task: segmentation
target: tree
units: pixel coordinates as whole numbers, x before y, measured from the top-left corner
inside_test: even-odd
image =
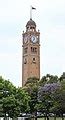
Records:
[[[29,112],[30,109],[29,104],[30,100],[30,96],[28,94],[24,89],[20,87],[21,88],[17,88],[16,94],[15,97],[19,102],[20,103],[19,108],[20,106],[20,113],[24,113],[25,111],[25,113]]]
[[[46,74],[48,75],[42,77],[42,78],[39,82],[40,87],[41,86],[44,86],[45,84],[52,83],[57,83],[58,81],[59,80],[57,75],[53,76],[55,75]]]
[[[31,77],[33,78],[29,78],[26,83],[26,85],[22,88],[25,89],[27,91],[31,99],[29,103],[30,107],[30,113],[36,116],[35,120],[36,118],[37,120],[37,111],[36,107],[35,107],[38,101],[37,97],[38,93],[37,95],[38,91],[38,87],[39,79],[35,77]]]
[[[65,115],[65,81],[61,81],[61,87],[53,93],[54,104],[53,105],[52,109],[53,113],[59,116],[62,116],[62,120],[64,119],[63,116],[64,113]]]
[[[8,80],[4,80],[1,76],[0,79],[0,99],[1,97],[0,103],[0,107],[1,105],[0,110],[0,115],[3,116],[4,116],[5,120],[8,114],[8,116],[14,118],[12,117],[16,117],[20,116],[20,113],[29,111],[29,104],[30,98],[27,92],[26,92],[21,88],[17,88]]]
[[[54,75],[47,74],[47,75],[42,77],[41,81],[38,83],[40,83],[39,86],[40,84],[38,91],[38,102],[37,107],[38,111],[40,111],[46,115],[47,119],[48,120],[49,119],[48,116],[50,112],[50,109],[53,105],[53,98],[52,93],[57,90],[60,86],[60,84],[58,82],[58,77],[56,76],[52,76]]]
[[[17,117],[20,113],[20,106],[19,108],[20,104],[18,100],[17,100],[13,94],[4,98],[3,99],[3,108],[5,115],[6,118],[6,114],[7,115],[12,118],[15,117]]]
[[[38,93],[38,106],[37,107],[38,111],[39,111],[43,113],[46,118],[47,116],[47,120],[49,120],[49,119],[48,115],[49,117],[50,108],[51,108],[53,104],[51,103],[53,102],[51,93],[51,89],[49,89],[49,92],[46,86],[46,90],[44,87],[40,87]]]
[[[1,117],[4,116],[3,105],[3,93],[4,81],[1,75],[0,78],[0,115]]]
[[[0,77],[0,97],[1,97],[1,99],[0,102],[2,103],[0,105],[1,105],[1,110],[2,110],[2,116],[4,116],[6,120],[6,117],[7,115],[11,117],[13,117],[15,114],[14,112],[16,111],[14,110],[14,112],[13,112],[13,108],[15,108],[16,105],[17,103],[16,99],[15,99],[15,94],[16,94],[16,87],[9,80],[4,80],[2,77]],[[16,102],[15,101],[16,101]],[[16,103],[16,104],[15,104]],[[14,104],[15,104],[15,105]],[[16,110],[17,111],[17,110]],[[1,113],[1,112],[0,113]]]

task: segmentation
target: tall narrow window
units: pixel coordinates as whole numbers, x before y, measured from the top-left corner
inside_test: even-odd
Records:
[[[24,53],[27,53],[28,47],[27,47],[25,48],[24,49]]]
[[[35,58],[33,58],[33,61],[35,61]]]
[[[24,60],[24,64],[26,64],[27,63],[27,59],[25,58]]]
[[[36,63],[36,61],[34,57],[32,61],[34,63]]]
[[[31,47],[31,52],[33,53],[37,53],[37,48],[35,47]]]

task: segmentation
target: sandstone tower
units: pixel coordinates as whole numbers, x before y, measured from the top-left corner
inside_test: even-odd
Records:
[[[28,78],[33,77],[41,78],[40,77],[40,34],[39,29],[37,32],[36,27],[36,23],[31,19],[27,22],[26,26],[26,30],[27,31],[23,32],[22,37],[23,35],[23,43],[22,47],[23,51],[22,58],[22,86],[24,86]]]

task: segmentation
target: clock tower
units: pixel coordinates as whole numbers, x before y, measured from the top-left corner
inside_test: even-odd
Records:
[[[33,77],[39,78],[40,80],[40,34],[39,29],[37,32],[36,27],[36,23],[31,19],[27,22],[26,26],[26,30],[27,31],[23,32],[22,37],[23,35],[23,43],[22,47],[23,51],[22,56],[22,86],[24,86],[28,78]]]

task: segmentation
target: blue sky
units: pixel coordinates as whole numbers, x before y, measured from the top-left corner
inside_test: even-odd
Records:
[[[0,0],[0,75],[3,76],[4,79],[9,79],[13,84],[17,86],[21,86],[22,74],[22,37],[22,33],[23,29],[25,32],[25,27],[27,22],[30,18],[30,5],[33,5],[31,6],[36,7],[36,10],[34,11],[32,16],[37,25],[37,31],[39,28],[40,32],[40,46],[41,44],[40,51],[40,71],[41,77],[46,74],[49,73],[51,74],[60,76],[65,70],[65,0],[26,0]]]

